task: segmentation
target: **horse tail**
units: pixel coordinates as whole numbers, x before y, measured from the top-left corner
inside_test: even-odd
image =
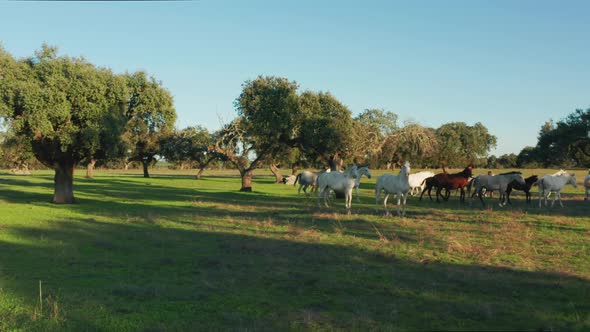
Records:
[[[472,178],[471,181],[470,179],[467,185],[467,189],[468,197],[472,196],[471,195],[471,190],[473,183],[475,179],[476,178]]]
[[[298,173],[300,174],[297,174],[295,181],[293,185],[295,186],[299,180],[300,178],[302,173]]]

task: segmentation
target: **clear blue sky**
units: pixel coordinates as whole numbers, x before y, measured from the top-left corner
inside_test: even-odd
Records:
[[[178,117],[177,128],[199,124],[211,129],[220,128],[219,117],[227,121],[235,116],[233,102],[240,92],[242,83],[261,74],[283,76],[299,82],[301,89],[329,91],[357,114],[367,108],[380,108],[397,113],[402,120],[411,119],[433,128],[450,121],[481,122],[499,139],[496,154],[519,152],[525,145],[535,145],[540,126],[548,119],[559,120],[576,109],[590,106],[590,1],[380,1],[201,1],[187,2],[57,2],[0,2],[0,40],[6,50],[18,57],[31,55],[44,42],[58,46],[62,54],[85,57],[97,65],[109,67],[118,72],[144,69],[164,83],[174,96]]]

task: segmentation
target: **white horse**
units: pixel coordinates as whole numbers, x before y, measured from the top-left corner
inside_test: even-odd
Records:
[[[371,179],[371,174],[368,167],[366,166],[361,166],[363,167],[358,167],[356,170],[355,187],[354,185],[356,200],[359,204],[361,202],[360,198],[359,189],[361,177],[364,175],[368,178]],[[348,168],[344,173],[348,175],[350,175],[352,168]]]
[[[555,176],[559,176],[568,175],[567,171],[560,169],[560,170],[550,175]],[[534,184],[533,182],[533,186],[538,186],[541,180],[541,178],[539,178]],[[550,198],[551,194],[551,192],[550,191],[547,195],[547,199]]]
[[[303,188],[303,190],[305,195],[308,196],[307,189],[310,185],[312,188],[312,192],[317,190],[316,185],[317,180],[319,175],[331,171],[329,169],[318,172],[305,171],[298,174],[293,185],[295,186],[299,181],[298,196]]]
[[[414,196],[418,193],[421,193],[424,188],[427,185],[423,182],[426,178],[433,177],[435,174],[432,172],[428,171],[425,171],[416,173],[409,175],[409,183],[411,188],[410,193],[410,195]]]
[[[523,186],[526,184],[521,172],[510,172],[497,175],[479,175],[470,183],[468,191],[470,191],[472,183],[475,187],[475,189],[472,195],[473,200],[477,194],[485,207],[483,199],[483,191],[485,188],[486,192],[499,191],[499,206],[502,207],[506,204],[506,191],[509,184],[514,181]]]
[[[584,200],[588,200],[590,189],[590,171],[589,169],[589,174],[585,177],[584,182],[585,192],[585,196]]]
[[[323,196],[324,204],[328,208],[328,196],[331,190],[344,192],[345,196],[345,206],[350,214],[352,198],[352,190],[356,183],[357,171],[357,167],[354,165],[348,169],[346,173],[334,172],[327,172],[319,175],[317,180],[318,202],[318,207],[321,207],[320,201]]]
[[[407,197],[411,188],[409,182],[410,166],[409,162],[406,161],[402,167],[398,175],[386,174],[380,176],[377,180],[375,194],[376,205],[379,206],[379,200],[381,195],[381,191],[385,191],[385,194],[383,203],[385,211],[385,215],[389,215],[389,212],[387,208],[387,201],[390,194],[394,194],[397,195],[397,211],[398,215],[405,215],[405,210]],[[402,210],[400,214],[400,201],[402,204]]]
[[[550,193],[554,191],[555,195],[554,199],[552,202],[551,207],[553,207],[557,198],[561,206],[563,207],[561,200],[561,195],[560,193],[565,184],[571,184],[575,188],[577,188],[577,184],[575,174],[568,174],[559,176],[546,175],[541,178],[538,182],[539,188],[539,206],[540,208],[544,197],[544,205],[547,206],[547,199]]]

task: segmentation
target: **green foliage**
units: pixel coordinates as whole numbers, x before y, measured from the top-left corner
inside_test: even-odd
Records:
[[[349,156],[353,129],[353,123],[350,110],[333,96],[330,93],[306,91],[301,94],[300,99],[300,105],[303,116],[303,124],[300,133],[300,146],[311,159],[320,159],[327,163],[333,157],[337,155],[343,157]]]
[[[21,135],[21,136],[16,135],[13,131],[9,131],[5,132],[0,132],[0,168],[6,168],[27,169],[32,166],[38,166],[34,155],[31,146],[30,138]]]
[[[398,129],[397,122],[398,116],[394,113],[385,111],[381,109],[368,109],[363,112],[353,119],[353,129],[352,133],[353,137],[350,143],[351,145],[350,149],[356,158],[366,160],[374,160],[379,153],[385,140]]]
[[[416,166],[433,166],[434,162],[434,158],[437,154],[439,150],[439,142],[435,131],[431,128],[424,127],[416,123],[411,123],[398,130],[393,134],[388,137],[382,147],[382,160],[385,162],[393,162],[401,165],[404,161],[409,161]]]
[[[121,78],[113,74],[110,70],[96,67],[82,58],[73,58],[65,56],[57,56],[57,48],[44,45],[33,58],[14,60],[4,51],[0,56],[2,60],[2,82],[1,89],[3,114],[10,119],[10,123],[15,132],[30,139],[36,157],[43,163],[52,168],[61,163],[76,164],[85,158],[101,151],[103,156],[109,155],[119,135],[122,124],[119,120],[128,97]]]
[[[436,131],[440,145],[439,156],[439,162],[443,165],[455,167],[463,167],[468,164],[479,160],[486,157],[489,151],[496,146],[496,137],[490,134],[485,126],[479,122],[472,126],[470,126],[463,122],[452,122],[441,126]]]
[[[516,154],[510,153],[512,154],[504,154],[497,158],[497,164],[499,168],[514,168],[518,166],[518,157]]]
[[[214,143],[214,137],[207,129],[201,126],[189,127],[181,130],[174,131],[169,135],[163,138],[160,144],[161,148],[159,154],[168,161],[181,167],[185,164],[190,165],[194,163],[203,164],[210,158],[213,152],[209,149]]]
[[[235,102],[236,109],[241,119],[241,125],[245,134],[242,139],[249,142],[258,155],[263,159],[270,155],[278,154],[294,145],[297,137],[301,116],[298,105],[297,82],[289,81],[285,78],[270,76],[264,77],[260,76],[254,80],[246,81],[242,86],[242,92]]]
[[[153,77],[149,78],[145,72],[141,71],[133,74],[127,75],[127,82],[131,92],[131,95],[126,113],[128,119],[124,136],[123,136],[129,150],[129,160],[141,161],[145,166],[154,161],[154,157],[160,152],[160,142],[162,138],[172,132],[176,118],[176,113],[173,104],[173,98],[169,91],[162,87],[162,83],[158,81]]]
[[[546,157],[546,161],[560,165],[566,165],[573,161],[577,166],[590,167],[590,108],[584,110],[578,109],[574,112],[568,115],[564,120],[557,122],[556,126],[550,130],[542,131],[539,140],[538,147]]]

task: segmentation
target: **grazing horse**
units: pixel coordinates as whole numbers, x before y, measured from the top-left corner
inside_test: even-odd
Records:
[[[544,205],[547,206],[547,199],[550,193],[553,191],[555,192],[555,196],[552,202],[551,207],[553,207],[556,200],[558,199],[561,206],[563,207],[561,200],[561,195],[560,193],[565,184],[571,184],[575,188],[577,188],[575,174],[568,174],[559,176],[546,175],[541,178],[538,183],[539,187],[539,206],[540,208],[544,197]]]
[[[472,176],[472,165],[468,165],[463,171],[456,173],[448,174],[443,166],[443,173],[436,174],[433,178],[434,178],[433,186],[437,186],[436,197],[436,201],[439,202],[439,195],[444,201],[448,200],[451,190],[460,189],[461,193],[460,197],[460,201],[463,202],[465,201],[465,193],[464,188],[469,184],[469,180]],[[441,194],[442,189],[446,189],[447,194],[445,199]]]
[[[475,190],[471,198],[475,198],[476,195],[479,196],[481,202],[484,207],[485,203],[483,199],[483,192],[484,188],[488,191],[499,191],[499,206],[501,207],[505,205],[505,199],[506,191],[508,186],[511,182],[516,181],[519,185],[524,186],[525,182],[521,172],[511,172],[507,173],[503,173],[498,175],[480,175],[475,178],[472,182],[475,187]]]
[[[514,189],[522,191],[524,191],[526,196],[526,202],[527,204],[531,202],[531,196],[530,190],[534,183],[535,184],[538,180],[538,176],[536,175],[532,175],[532,176],[525,178],[525,184],[524,186],[520,185],[517,181],[510,182],[506,190],[506,197],[508,204],[512,204],[510,200],[510,195],[512,190]]]
[[[584,182],[585,192],[585,196],[584,200],[588,200],[590,189],[590,171],[589,169],[589,174],[585,177]]]
[[[328,208],[328,197],[330,190],[339,191],[343,191],[345,195],[345,206],[350,214],[350,212],[352,197],[352,190],[356,184],[357,168],[354,164],[346,174],[338,172],[327,172],[319,175],[317,179],[318,199],[318,207],[321,207],[320,201],[323,196],[324,204]]]
[[[303,189],[305,195],[308,196],[307,189],[310,185],[312,188],[312,192],[317,191],[316,184],[319,175],[324,173],[329,172],[329,168],[328,170],[324,170],[319,172],[315,172],[305,171],[298,174],[293,185],[295,186],[299,181],[298,195],[300,195],[300,191]]]
[[[385,174],[380,176],[377,180],[375,193],[376,205],[379,206],[379,200],[381,195],[381,191],[385,191],[385,194],[383,203],[385,211],[385,215],[389,215],[389,212],[387,208],[387,201],[390,194],[394,194],[397,195],[397,211],[398,215],[405,215],[405,209],[407,197],[410,190],[409,180],[410,166],[409,162],[407,162],[402,166],[399,175]],[[401,214],[400,211],[400,203],[403,198]]]
[[[416,173],[409,175],[409,181],[411,189],[410,191],[410,195],[414,196],[421,192],[425,187],[424,180],[435,175],[433,172],[428,171],[425,171]]]

